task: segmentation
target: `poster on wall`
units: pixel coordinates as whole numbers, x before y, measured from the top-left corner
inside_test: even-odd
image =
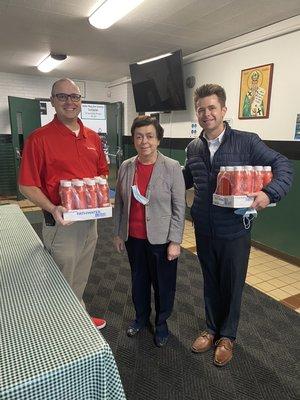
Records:
[[[104,120],[106,117],[106,106],[102,104],[90,103],[82,103],[81,110],[81,115],[82,119],[99,120]]]
[[[297,114],[296,123],[295,129],[295,133],[294,140],[299,140],[300,142],[300,114]]]
[[[106,109],[106,105],[102,104],[92,103],[82,103],[81,113],[79,116],[84,124],[95,131],[100,134],[107,133],[107,122]]]
[[[252,119],[269,118],[269,113],[270,103],[273,72],[273,63],[249,68],[241,71],[240,93],[238,119]]]

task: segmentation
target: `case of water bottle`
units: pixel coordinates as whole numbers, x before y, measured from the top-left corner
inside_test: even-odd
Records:
[[[261,189],[269,184],[272,179],[272,172],[270,166],[246,166],[221,166],[217,179],[217,185],[215,193],[213,195],[213,204],[221,207],[236,208],[246,208],[251,206],[255,198],[249,194],[261,191]]]
[[[106,179],[99,177],[92,178],[88,178],[67,180],[61,180],[60,183],[59,193],[61,200],[61,204],[68,210],[62,214],[65,221],[79,221],[106,218],[112,217],[112,208],[109,197],[109,188]]]

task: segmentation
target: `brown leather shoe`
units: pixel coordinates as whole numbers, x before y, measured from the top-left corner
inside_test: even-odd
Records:
[[[225,364],[229,363],[233,356],[233,343],[230,339],[226,338],[220,338],[215,344],[216,346],[214,358],[214,365],[221,367],[227,365]]]
[[[212,349],[213,345],[214,335],[213,335],[206,331],[202,331],[204,332],[201,332],[199,337],[195,340],[191,347],[192,352],[197,353],[202,353],[208,351],[211,347]]]

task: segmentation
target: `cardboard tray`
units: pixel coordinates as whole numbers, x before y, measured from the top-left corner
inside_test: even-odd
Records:
[[[73,210],[63,213],[63,217],[65,221],[80,221],[98,219],[107,218],[112,217],[112,207],[110,206],[111,207],[94,208]]]
[[[213,204],[221,207],[234,208],[246,208],[250,207],[254,200],[254,197],[249,197],[245,195],[243,196],[225,196],[214,194],[213,195]],[[272,207],[276,206],[276,203],[271,203],[266,207]]]
[[[241,196],[225,196],[214,194],[213,195],[213,204],[221,207],[234,208],[243,208],[250,207],[254,200],[254,197],[249,197],[245,195]]]

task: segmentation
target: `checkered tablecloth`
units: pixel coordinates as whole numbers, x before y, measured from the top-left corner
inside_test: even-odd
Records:
[[[125,399],[123,388],[111,349],[103,337],[92,324],[88,316],[65,281],[56,265],[22,212],[17,205],[0,206],[0,309],[1,313],[0,326],[1,341],[0,346],[0,400],[81,400],[97,399],[110,400]]]

